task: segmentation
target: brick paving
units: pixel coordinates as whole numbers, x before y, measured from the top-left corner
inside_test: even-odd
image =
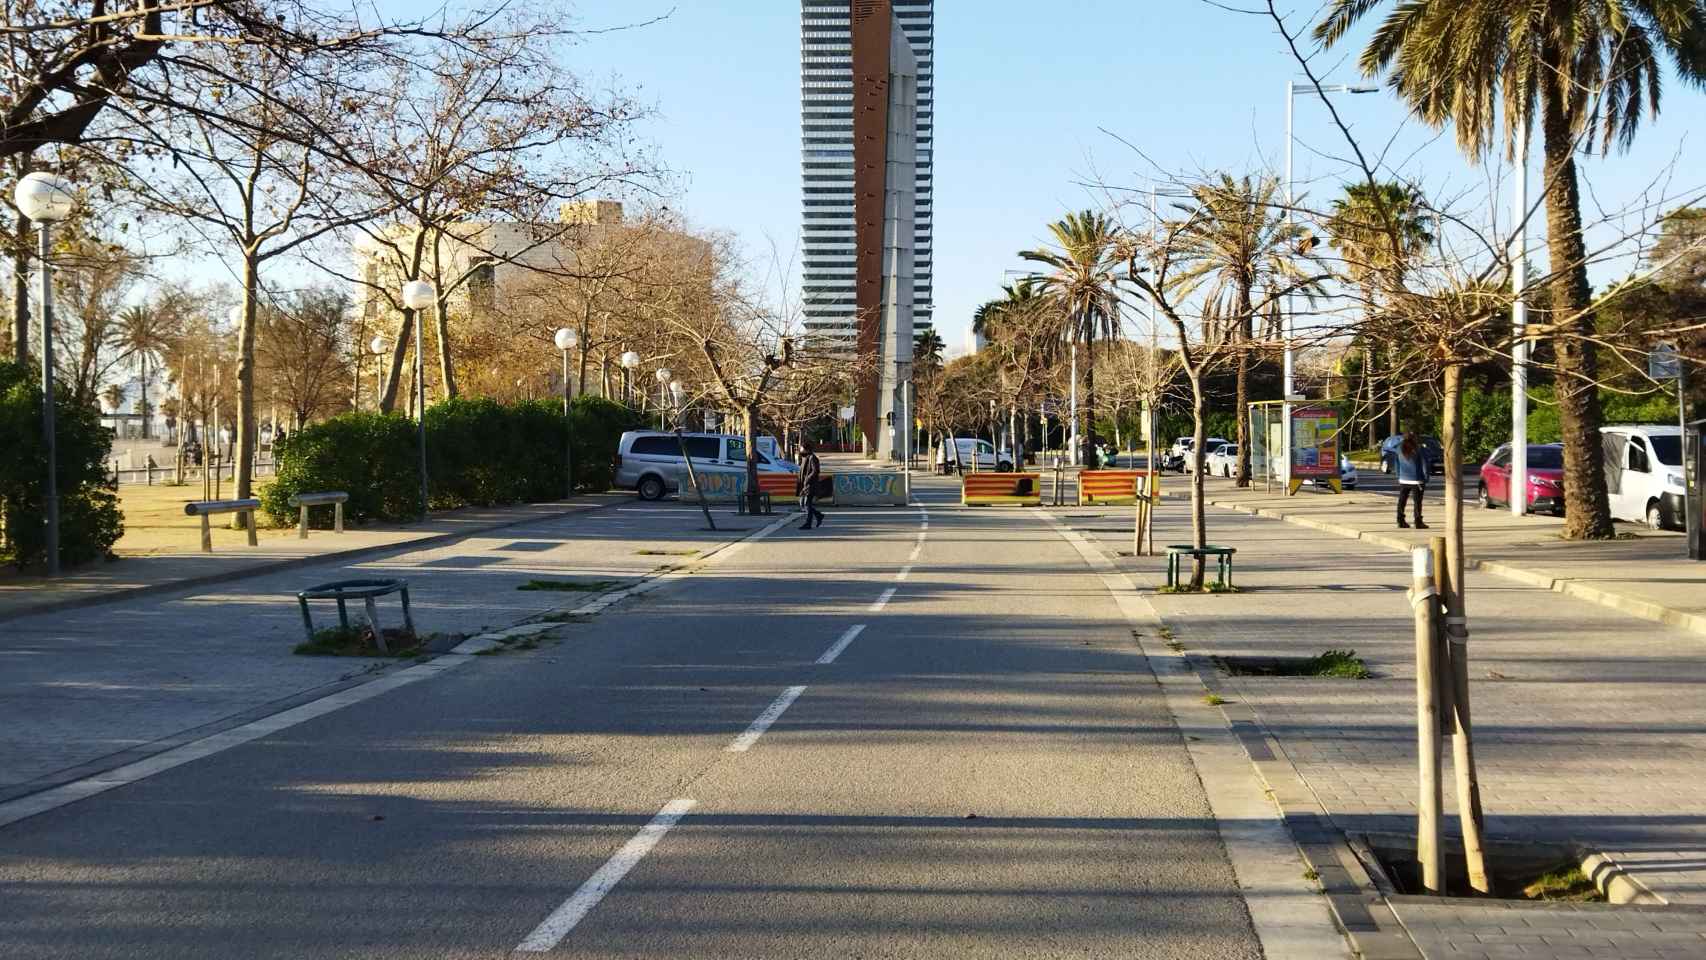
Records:
[[[1706,658],[1698,636],[1544,590],[1473,572],[1469,579],[1477,750],[1490,836],[1494,839],[1574,841],[1613,857],[1633,878],[1672,904],[1687,904],[1647,936],[1622,908],[1558,910],[1568,941],[1548,942],[1544,933],[1485,928],[1487,912],[1507,909],[1499,904],[1422,904],[1418,917],[1461,919],[1425,936],[1429,957],[1541,956],[1706,957],[1706,764]],[[1150,601],[1188,649],[1217,656],[1311,656],[1331,648],[1354,648],[1377,676],[1365,681],[1241,676],[1227,681],[1259,718],[1339,828],[1351,832],[1414,832],[1415,759],[1413,646],[1408,557],[1384,547],[1233,512],[1210,509],[1210,540],[1237,546],[1237,595],[1151,596]],[[1069,511],[1072,526],[1100,537],[1106,550],[1129,550],[1129,512]],[[1158,514],[1157,543],[1188,540],[1187,506],[1169,501]],[[1162,558],[1125,558],[1122,563],[1140,585],[1158,586],[1165,574]],[[1613,937],[1594,926],[1626,922],[1634,927]],[[1452,811],[1449,751],[1446,759],[1447,809]]]

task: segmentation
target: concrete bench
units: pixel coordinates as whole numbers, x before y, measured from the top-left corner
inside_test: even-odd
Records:
[[[1078,505],[1111,504],[1129,505],[1136,503],[1139,497],[1145,495],[1148,482],[1148,471],[1117,469],[1081,470],[1078,479]]]
[[[236,513],[242,517],[247,533],[248,545],[257,546],[255,512],[261,506],[258,499],[246,499],[207,501],[193,501],[185,504],[185,515],[201,517],[201,551],[207,553],[213,552],[209,516]]]
[[[1021,506],[1041,506],[1040,473],[1026,473],[976,472],[962,475],[962,506],[1016,505]]]
[[[314,493],[300,493],[292,495],[288,501],[289,505],[299,509],[299,519],[298,530],[300,539],[306,539],[308,535],[308,525],[309,509],[314,506],[329,505],[334,506],[334,533],[344,533],[344,505],[349,498],[349,493],[338,491]]]

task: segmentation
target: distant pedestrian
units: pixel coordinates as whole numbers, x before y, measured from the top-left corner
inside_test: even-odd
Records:
[[[817,508],[815,503],[821,476],[821,465],[812,443],[808,441],[802,445],[803,453],[799,483],[800,504],[807,514],[805,523],[800,528],[807,530],[812,529],[815,521],[819,527],[823,524],[825,517]]]
[[[1413,498],[1414,528],[1419,529],[1429,529],[1423,521],[1423,495],[1429,473],[1426,455],[1414,432],[1406,432],[1400,444],[1397,459],[1399,490],[1396,518],[1398,528],[1408,528],[1412,525],[1406,522],[1404,514],[1406,502]]]

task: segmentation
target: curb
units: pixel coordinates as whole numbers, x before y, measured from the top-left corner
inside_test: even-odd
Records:
[[[1484,572],[1512,581],[1573,597],[1644,620],[1663,624],[1706,637],[1706,615],[1694,614],[1650,601],[1615,593],[1578,580],[1554,577],[1502,561],[1470,559],[1468,569]],[[1363,541],[1399,552],[1411,551],[1417,544],[1399,538],[1311,518],[1292,516],[1275,509],[1213,499],[1205,499],[1206,504],[1254,516],[1277,520],[1350,539]]]
[[[598,510],[614,505],[615,501],[609,504],[588,504],[535,514],[525,517],[388,544],[378,544],[265,563],[245,568],[166,582],[92,593],[19,610],[0,612],[0,624],[39,615],[61,612],[236,581],[255,576],[287,571],[328,561],[347,561],[389,552],[426,548],[527,523]]]

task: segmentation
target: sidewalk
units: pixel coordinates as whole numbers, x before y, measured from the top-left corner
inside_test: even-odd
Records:
[[[1619,524],[1618,531],[1634,535],[1615,541],[1570,542],[1559,539],[1563,519],[1533,515],[1518,518],[1505,509],[1487,510],[1465,503],[1464,531],[1467,559],[1471,567],[1512,580],[1575,597],[1637,617],[1706,636],[1706,563],[1688,560],[1685,537],[1676,533],[1651,531],[1637,525]],[[1292,498],[1266,495],[1260,488],[1238,489],[1229,481],[1210,478],[1205,489],[1209,504],[1287,521],[1337,536],[1358,539],[1394,550],[1407,551],[1442,533],[1444,518],[1441,485],[1430,486],[1426,511],[1433,528],[1425,532],[1396,528],[1393,497],[1361,491],[1335,496],[1305,488]],[[1189,498],[1188,480],[1166,486],[1167,497]]]
[[[1379,955],[1484,960],[1497,957],[1706,957],[1706,762],[1706,666],[1696,635],[1478,572],[1468,579],[1476,750],[1490,840],[1574,844],[1605,855],[1630,879],[1665,902],[1657,906],[1557,905],[1407,897],[1386,898],[1417,949]],[[1164,580],[1164,558],[1125,556],[1118,560],[1172,633],[1140,643],[1179,643],[1222,706],[1294,827],[1324,821],[1345,834],[1414,834],[1417,786],[1412,617],[1406,595],[1409,559],[1383,546],[1334,536],[1320,537],[1272,520],[1215,510],[1208,515],[1211,540],[1237,546],[1236,594],[1149,595]],[[1374,674],[1369,680],[1224,674],[1224,658],[1309,657],[1330,649],[1354,649]],[[1111,554],[1129,549],[1129,512],[1072,510],[1067,521]],[[1188,512],[1171,500],[1158,513],[1157,544],[1188,538]],[[1454,810],[1449,746],[1444,774],[1446,811]],[[1272,773],[1276,765],[1300,783],[1296,790]]]
[[[199,497],[200,487],[154,488],[146,503],[133,503],[126,491],[126,534],[117,546],[119,560],[82,565],[53,580],[8,571],[0,576],[0,623],[28,615],[109,602],[121,596],[141,597],[154,593],[208,585],[330,559],[349,558],[383,550],[431,544],[572,512],[590,510],[631,499],[630,495],[611,494],[583,495],[571,501],[493,508],[470,508],[436,513],[423,523],[349,526],[341,536],[328,530],[310,530],[308,540],[299,539],[294,528],[259,530],[259,546],[248,547],[244,532],[214,525],[214,552],[202,553],[199,548],[199,519],[183,515],[181,503]]]

